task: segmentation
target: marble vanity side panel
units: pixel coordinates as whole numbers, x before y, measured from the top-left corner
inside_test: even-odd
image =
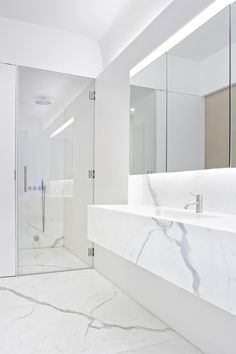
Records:
[[[147,270],[159,276],[209,302],[229,312],[236,314],[236,266],[235,262],[236,250],[236,234],[233,233],[198,227],[182,223],[130,214],[101,208],[90,207],[88,214],[88,236],[92,241]]]
[[[88,237],[91,241],[95,242],[103,247],[108,249],[123,257],[126,256],[126,258],[133,262],[135,261],[135,258],[145,239],[147,233],[153,228],[155,224],[152,219],[142,216],[127,213],[119,212],[113,210],[93,207],[94,206],[88,206]],[[130,239],[134,239],[133,245],[133,249],[128,248]]]
[[[236,234],[210,229],[197,227],[181,223],[163,221],[159,220],[156,224],[157,228],[151,235],[147,235],[146,242],[140,251],[137,264],[146,269],[177,285],[211,303],[231,313],[236,314],[236,265],[235,261],[236,253]]]

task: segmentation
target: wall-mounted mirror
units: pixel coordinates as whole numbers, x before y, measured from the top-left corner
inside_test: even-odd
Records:
[[[130,79],[130,174],[197,170],[213,168],[222,168],[230,166],[230,129],[231,125],[230,106],[230,17],[230,7],[227,7],[160,57]],[[236,137],[232,141],[235,151],[232,155],[232,163],[234,158],[236,166]],[[236,131],[236,108],[232,104],[232,112],[235,111],[234,126]],[[236,8],[234,3],[232,10],[232,18]]]
[[[232,4],[231,9],[231,167],[236,167],[236,2]]]
[[[177,171],[196,170],[212,168],[229,167],[229,161],[229,49],[229,8],[226,8],[168,52],[168,63],[167,67],[168,77],[168,114],[167,119],[168,123],[167,146],[168,155],[167,164],[167,171]]]
[[[166,55],[163,55],[157,60],[131,79],[130,86],[130,174],[140,174],[162,172],[166,172]]]

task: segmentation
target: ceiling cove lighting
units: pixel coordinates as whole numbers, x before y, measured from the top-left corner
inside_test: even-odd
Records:
[[[61,126],[50,135],[50,138],[54,138],[56,136],[64,130],[74,122],[74,118],[73,117],[67,121]]]
[[[179,30],[156,49],[130,70],[130,78],[131,78],[168,51],[183,40],[185,38],[192,33],[222,10],[236,0],[216,0],[209,6],[190,21]]]

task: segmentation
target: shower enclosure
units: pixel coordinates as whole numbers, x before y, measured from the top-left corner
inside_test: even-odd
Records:
[[[27,274],[88,268],[92,265],[93,245],[87,239],[87,204],[93,204],[94,171],[94,83],[93,79],[28,68],[19,67],[19,97],[17,119],[17,209],[18,267],[18,274]]]

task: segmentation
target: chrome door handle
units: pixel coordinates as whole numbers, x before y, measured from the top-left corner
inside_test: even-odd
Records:
[[[46,191],[46,187],[42,178],[41,185],[42,201],[42,229],[44,233],[45,231],[45,217],[46,215],[45,216],[46,198],[45,200],[46,194],[45,196]]]
[[[28,166],[24,165],[24,191],[26,194],[27,190],[27,167]]]

